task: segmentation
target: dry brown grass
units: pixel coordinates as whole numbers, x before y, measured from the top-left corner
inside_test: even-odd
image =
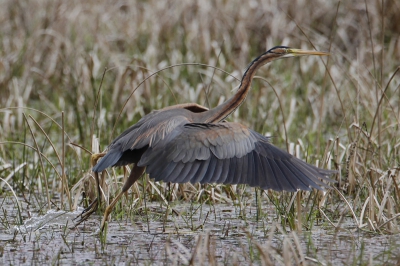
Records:
[[[52,198],[61,194],[57,207],[73,210],[79,203],[83,183],[89,179],[89,152],[105,148],[110,140],[151,110],[178,103],[193,102],[213,107],[234,93],[245,67],[255,56],[276,45],[330,51],[329,59],[309,58],[282,60],[260,70],[247,101],[230,117],[262,133],[272,135],[275,145],[297,147],[297,155],[308,161],[340,170],[337,188],[322,196],[302,191],[302,202],[291,194],[270,192],[262,194],[261,199],[280,204],[285,217],[301,205],[310,217],[302,219],[303,228],[312,228],[315,217],[321,216],[337,230],[345,230],[342,219],[351,217],[357,228],[382,234],[399,233],[400,198],[400,72],[400,4],[396,1],[348,1],[340,2],[316,0],[308,1],[143,1],[9,1],[0,2],[0,174],[3,180],[0,184],[0,198],[7,192],[6,182],[11,185],[17,194],[39,193],[31,199],[40,212],[55,207]],[[241,187],[159,184],[145,178],[131,189],[136,201],[125,200],[135,207],[143,206],[146,201],[170,201],[181,200],[246,205],[239,191],[247,191]],[[120,189],[124,172],[114,168],[105,180],[106,199]],[[143,82],[148,76],[160,69],[165,69]],[[99,137],[99,144],[91,144],[94,136]],[[286,224],[285,219],[278,215],[277,221]],[[318,203],[320,212],[314,211]]]

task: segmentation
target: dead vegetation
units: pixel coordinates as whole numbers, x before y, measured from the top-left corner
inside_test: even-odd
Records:
[[[299,232],[311,230],[322,223],[331,232],[359,232],[388,237],[399,233],[400,133],[400,40],[399,36],[400,6],[396,1],[272,1],[137,1],[132,3],[121,1],[36,1],[2,1],[0,8],[0,206],[12,205],[19,211],[10,216],[5,214],[0,226],[5,232],[20,224],[34,213],[42,214],[51,209],[73,210],[83,204],[81,194],[85,190],[90,199],[94,195],[85,184],[90,183],[89,153],[105,149],[110,140],[150,111],[178,103],[193,102],[210,107],[216,106],[232,94],[248,62],[266,49],[278,45],[329,51],[332,56],[323,60],[314,57],[279,61],[261,69],[246,102],[228,119],[240,122],[261,133],[271,135],[274,144],[288,149],[302,159],[340,171],[335,188],[324,193],[302,192],[296,194],[254,190],[241,186],[232,186],[155,183],[146,176],[132,187],[130,195],[121,201],[111,220],[129,219],[133,221],[148,211],[148,203],[160,203],[165,223],[172,214],[170,205],[179,202],[196,202],[207,205],[227,204],[238,210],[236,219],[265,219],[260,205],[269,204],[277,208],[274,220],[278,227],[268,226],[271,233],[265,246],[249,236],[244,228],[237,241],[250,243],[258,255],[244,259],[266,265],[311,263],[318,255],[317,247],[310,248],[315,256],[306,251]],[[178,264],[219,264],[221,258],[213,252],[213,232],[198,233],[191,250],[178,242],[168,242],[165,248],[169,260]],[[103,194],[107,202],[119,191],[126,171],[120,169],[110,169],[104,179]],[[380,256],[369,258],[354,255],[354,262],[371,263]],[[260,210],[250,218],[243,211],[250,205]],[[283,236],[282,245],[273,245],[272,237]],[[170,251],[173,245],[182,251],[178,254]],[[187,227],[195,230],[200,225]]]

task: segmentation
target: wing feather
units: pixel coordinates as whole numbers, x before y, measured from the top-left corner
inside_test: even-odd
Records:
[[[176,167],[172,173],[170,174],[168,178],[169,178],[170,182],[179,183],[185,183],[183,182],[185,178],[189,173],[191,170],[193,166],[193,164],[176,163],[172,162],[170,163],[179,165],[179,167]]]
[[[192,163],[187,165],[191,165],[191,167],[190,171],[186,176],[182,176],[182,179],[180,183],[184,183],[191,182],[191,180],[193,180],[195,176],[203,161],[195,161]]]
[[[248,158],[246,158],[240,157],[242,158],[235,158],[235,171],[233,174],[233,179],[232,184],[239,184],[242,176],[247,174],[247,164],[248,164],[247,160],[244,160]]]
[[[301,173],[294,174],[281,160],[275,160],[276,165],[278,166],[281,171],[283,175],[283,176],[282,180],[286,180],[293,190],[294,192],[296,189],[309,190],[308,186],[304,184],[305,181],[306,183],[308,178],[307,178],[303,181],[301,181]]]
[[[205,183],[216,183],[219,178],[220,180],[220,176],[221,177],[224,164],[224,163],[226,159],[219,160],[213,159],[214,162],[215,160],[215,165],[213,174],[210,177]]]
[[[251,186],[258,186],[264,189],[294,191],[298,189],[307,190],[311,188],[321,189],[328,186],[323,181],[334,181],[327,177],[335,171],[321,169],[307,163],[272,145],[267,138],[237,123],[224,122],[224,123],[211,124],[191,123],[178,126],[173,129],[170,135],[166,135],[163,140],[158,142],[149,148],[138,162],[138,166],[147,166],[147,171],[151,177],[160,180],[172,182],[210,183],[241,184],[247,184]]]
[[[175,177],[177,172],[182,170],[185,165],[184,164],[176,163],[169,163],[162,172],[162,174],[155,178],[155,182],[156,181],[175,182],[173,178],[171,177]]]
[[[218,177],[218,175],[215,176],[215,178],[214,182],[217,183],[227,183],[226,181],[228,177],[229,173],[229,170],[231,166],[230,161],[232,159],[224,159],[219,161],[222,163],[221,168],[221,173]]]
[[[247,161],[248,169],[247,174],[243,175],[242,174],[242,179],[240,183],[244,184],[248,184],[251,186],[258,186],[256,185],[255,184],[255,180],[254,159],[254,155],[253,157],[254,152],[251,152],[247,154],[248,155],[243,157],[247,157]]]
[[[203,160],[205,161],[201,161],[200,166],[195,175],[194,175],[192,180],[189,181],[192,183],[200,183],[207,171],[210,160]]]
[[[234,180],[236,169],[237,164],[236,159],[238,158],[234,157],[233,158],[227,159],[230,163],[230,168],[229,166],[227,177],[225,181],[223,182],[226,184],[234,184],[233,180]]]
[[[211,183],[211,178],[212,180],[218,161],[218,160],[213,158],[209,160],[209,164],[207,168],[207,170],[203,177],[203,178],[198,182],[203,184],[206,183]]]
[[[257,152],[253,152],[254,162],[254,181],[253,186],[255,186],[262,187],[264,183],[265,185],[264,179],[263,177],[265,176],[263,172],[263,169],[260,160],[259,155]]]
[[[264,189],[270,189],[268,188],[278,191],[282,190],[277,182],[276,177],[273,171],[267,158],[265,157],[260,156],[261,165],[262,165],[265,175],[264,179],[265,185],[261,187]]]

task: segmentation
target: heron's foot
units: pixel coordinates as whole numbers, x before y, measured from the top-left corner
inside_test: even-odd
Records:
[[[73,228],[75,228],[80,224],[88,219],[91,215],[93,213],[98,209],[98,199],[96,198],[87,208],[82,211],[82,213],[77,216],[73,221],[77,220],[79,217],[79,219],[75,224]]]
[[[106,153],[102,152],[104,153],[96,153],[91,155],[91,166],[93,167],[97,164],[98,160],[106,155]]]

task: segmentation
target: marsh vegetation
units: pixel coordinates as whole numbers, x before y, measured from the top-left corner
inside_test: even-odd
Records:
[[[400,195],[400,5],[395,1],[246,1],[89,1],[7,1],[0,2],[0,258],[3,265],[26,264],[219,264],[297,264],[334,265],[338,264],[365,265],[399,263]],[[244,186],[157,183],[144,175],[114,209],[105,234],[96,234],[104,207],[119,191],[129,169],[112,168],[102,181],[103,204],[98,213],[76,229],[70,229],[72,218],[95,197],[94,181],[90,169],[90,154],[105,149],[111,140],[150,111],[179,103],[193,102],[212,108],[233,95],[247,64],[256,56],[276,45],[331,52],[328,58],[309,57],[280,60],[260,69],[245,103],[227,120],[239,122],[271,138],[271,142],[310,163],[339,171],[331,190],[292,193],[265,191]]]

